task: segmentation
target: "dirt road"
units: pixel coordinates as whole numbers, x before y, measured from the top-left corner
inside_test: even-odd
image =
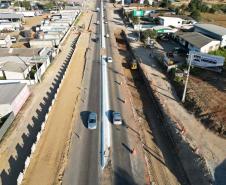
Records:
[[[68,67],[66,75],[56,100],[50,113],[48,119],[46,123],[46,127],[38,144],[34,155],[28,168],[22,183],[24,185],[32,185],[55,184],[59,183],[60,176],[57,177],[61,168],[61,171],[64,166],[60,165],[65,163],[72,128],[72,124],[75,118],[75,113],[76,107],[80,93],[80,87],[82,78],[82,74],[84,63],[84,56],[86,48],[87,48],[90,34],[89,32],[83,32],[80,37],[78,41],[76,49],[71,61]],[[91,13],[87,12],[89,13],[85,13],[79,23],[86,23],[86,28],[91,17]]]

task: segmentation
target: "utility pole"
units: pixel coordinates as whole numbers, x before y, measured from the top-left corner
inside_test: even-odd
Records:
[[[187,74],[186,80],[183,93],[182,100],[183,104],[185,101],[186,93],[188,82],[190,72],[191,64],[191,63],[193,59],[193,54],[189,54],[189,64]]]

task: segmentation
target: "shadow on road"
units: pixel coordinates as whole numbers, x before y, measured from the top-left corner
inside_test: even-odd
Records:
[[[214,174],[215,182],[214,184],[219,185],[225,185],[226,183],[226,158],[221,164],[216,167]]]
[[[132,176],[131,176],[124,170],[118,167],[117,167],[115,171],[114,169],[115,181],[114,185],[138,185],[135,181]]]
[[[82,121],[85,128],[88,128],[88,117],[91,112],[89,111],[83,111],[81,112],[80,113],[80,117]]]

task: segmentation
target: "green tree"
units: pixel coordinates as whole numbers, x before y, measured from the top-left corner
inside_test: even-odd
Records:
[[[51,9],[56,5],[52,2],[50,2],[46,4],[42,7],[45,9]]]
[[[141,39],[143,42],[147,41],[148,37],[150,37],[152,39],[156,39],[157,37],[157,32],[153,30],[146,30],[142,32],[141,33]]]
[[[209,13],[214,13],[218,10],[214,7],[213,7],[209,9]]]
[[[149,0],[144,0],[144,5],[150,6],[148,5],[150,5]]]
[[[191,17],[195,19],[196,21],[200,21],[201,17],[200,11],[196,9],[191,12]]]
[[[21,1],[23,2],[18,1],[14,3],[14,6],[23,7],[27,10],[31,10],[31,6],[29,1]]]
[[[169,0],[162,0],[161,4],[159,5],[162,7],[169,7],[171,5],[171,1]]]
[[[188,9],[191,13],[192,12],[196,9],[199,10],[201,10],[202,4],[203,6],[202,0],[191,0],[189,4],[188,5]]]

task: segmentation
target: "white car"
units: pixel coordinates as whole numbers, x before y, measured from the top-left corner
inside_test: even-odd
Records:
[[[16,37],[11,37],[11,41],[12,43],[16,43],[17,40]]]
[[[121,125],[122,124],[122,120],[121,115],[119,112],[113,112],[113,124],[116,125]]]
[[[112,61],[112,57],[107,57],[107,62],[111,63]]]
[[[108,38],[109,38],[109,34],[104,35]]]
[[[103,22],[106,24],[108,24],[108,21]]]
[[[91,112],[89,115],[88,120],[88,129],[96,129],[97,127],[97,114],[95,112]]]

